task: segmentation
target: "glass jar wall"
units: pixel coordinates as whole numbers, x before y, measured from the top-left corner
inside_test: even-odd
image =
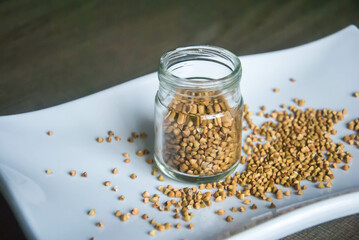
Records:
[[[179,48],[164,54],[161,58],[158,74],[160,85],[156,96],[155,113],[155,160],[160,170],[170,177],[176,179],[197,182],[207,182],[216,181],[227,176],[233,172],[239,163],[241,147],[243,100],[240,90],[240,82],[242,70],[239,59],[232,53],[222,48],[207,46],[194,46],[192,47]]]

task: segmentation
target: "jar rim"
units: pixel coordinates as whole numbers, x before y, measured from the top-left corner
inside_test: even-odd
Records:
[[[236,55],[229,51],[225,49],[218,47],[207,45],[198,45],[194,46],[190,46],[177,48],[173,50],[169,51],[162,55],[160,61],[158,73],[160,82],[164,81],[167,84],[174,88],[178,89],[195,89],[198,91],[206,91],[217,90],[227,88],[239,83],[242,73],[242,68],[241,63],[239,59]],[[189,57],[182,61],[187,61],[194,60],[195,57],[206,56],[206,54],[212,54],[222,60],[224,61],[218,62],[225,65],[231,69],[230,73],[223,77],[217,78],[213,78],[209,81],[202,81],[196,80],[189,78],[184,78],[176,75],[172,73],[169,69],[172,65],[169,64],[169,60],[175,56]],[[232,68],[222,62],[227,61],[228,61],[234,66]]]

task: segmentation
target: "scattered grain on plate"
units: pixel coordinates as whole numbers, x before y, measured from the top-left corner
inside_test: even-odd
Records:
[[[223,209],[219,209],[219,211],[218,209],[216,213],[219,215],[224,215],[225,214],[225,210]]]
[[[233,221],[233,217],[229,215],[226,217],[226,221],[228,222],[232,222]]]
[[[112,140],[111,137],[107,137],[106,140],[109,144]]]
[[[165,228],[166,230],[167,228],[167,230],[171,228],[172,227],[171,223],[166,223],[164,224]]]
[[[156,224],[156,229],[161,232],[166,230],[165,226],[159,223]]]
[[[259,108],[263,111],[267,110],[266,109],[266,107],[264,105]]]
[[[125,196],[123,195],[122,194],[119,198],[119,200],[123,201],[124,199],[125,201]]]
[[[114,215],[117,217],[120,217],[122,214],[123,213],[119,210],[117,210]]]
[[[349,165],[345,165],[341,168],[346,171],[349,170],[350,166],[349,168]]]
[[[354,93],[353,96],[357,98],[359,98],[359,91],[358,91]]]
[[[143,214],[142,217],[142,219],[146,220],[150,217],[146,214]]]
[[[76,171],[75,170],[71,170],[69,173],[70,176],[75,176],[76,175]]]
[[[112,191],[117,192],[119,190],[118,186],[114,186],[112,189]]]
[[[147,134],[145,132],[141,132],[140,134],[140,138],[143,139],[147,137]]]
[[[154,203],[158,202],[160,197],[156,194],[154,194],[152,198],[149,200],[153,203]]]
[[[156,236],[156,230],[153,230],[149,232],[149,235],[152,236]]]
[[[149,164],[153,164],[153,159],[151,158],[149,158],[145,161]]]
[[[343,162],[348,164],[351,158],[349,153],[343,151],[343,144],[335,144],[329,137],[338,133],[333,127],[335,123],[344,119],[343,115],[348,111],[334,111],[329,109],[317,110],[310,108],[304,110],[298,109],[292,105],[288,109],[294,113],[284,110],[279,113],[276,109],[271,113],[264,114],[266,118],[273,117],[277,122],[268,121],[260,126],[255,125],[249,117],[254,115],[245,108],[244,117],[248,124],[247,129],[254,131],[245,139],[247,147],[242,147],[248,157],[242,156],[241,164],[247,164],[246,170],[241,173],[236,173],[234,177],[230,177],[220,182],[199,185],[200,190],[218,189],[215,193],[200,191],[194,188],[175,189],[171,186],[161,186],[157,189],[170,198],[181,198],[177,202],[173,199],[166,201],[162,206],[156,193],[153,197],[147,192],[143,193],[143,202],[151,202],[153,207],[161,211],[170,211],[171,205],[176,208],[174,218],[179,219],[181,213],[184,221],[189,222],[193,217],[193,213],[187,212],[192,209],[199,209],[212,205],[212,197],[216,202],[220,202],[231,196],[235,196],[247,204],[251,204],[250,199],[243,200],[251,195],[263,200],[274,201],[266,193],[274,193],[278,200],[285,195],[290,195],[289,189],[284,195],[282,190],[277,188],[277,184],[286,187],[293,187],[299,196],[303,194],[302,190],[306,189],[305,185],[301,186],[301,181],[306,180],[314,182],[327,182],[325,187],[331,187],[331,180],[335,177],[329,166]],[[165,226],[159,223],[155,225],[157,230],[165,228]],[[158,168],[153,167],[152,175],[157,175]],[[237,191],[236,185],[241,185],[243,190]],[[244,212],[246,207],[240,206],[239,211]],[[153,165],[153,159],[145,161]],[[349,128],[354,129],[356,124],[351,124]],[[256,209],[257,205],[253,204],[250,209]],[[144,155],[150,152],[142,149]],[[298,106],[301,100],[295,99]],[[353,137],[349,136],[344,139],[349,140]],[[270,208],[275,208],[273,201]],[[282,164],[277,164],[283,162],[283,158],[287,160]],[[346,164],[342,169],[350,167]],[[284,103],[280,107],[285,108]]]
[[[46,172],[45,173],[48,175],[52,174],[54,172],[52,170],[48,169],[44,171]]]
[[[143,150],[138,150],[136,153],[136,155],[142,157],[144,154]]]
[[[88,213],[89,216],[94,216],[96,213],[95,209],[91,209]]]
[[[278,123],[269,121],[261,126],[254,125],[248,118],[249,114],[245,111],[245,116],[248,126],[254,132],[246,140],[248,147],[243,148],[248,157],[244,157],[243,164],[248,163],[245,171],[241,173],[236,173],[234,177],[229,177],[225,180],[220,182],[199,185],[200,190],[218,189],[215,193],[201,191],[199,196],[196,189],[185,188],[178,190],[169,185],[165,187],[161,186],[157,189],[169,197],[178,197],[182,199],[177,202],[167,201],[161,206],[158,197],[153,197],[151,201],[154,207],[161,211],[169,211],[171,205],[176,207],[174,218],[179,218],[181,213],[184,221],[190,221],[194,215],[187,210],[203,208],[212,204],[210,200],[213,196],[216,202],[220,202],[231,196],[235,196],[242,200],[244,204],[250,204],[250,199],[244,199],[251,195],[263,200],[272,201],[265,193],[274,193],[278,200],[292,193],[288,190],[283,195],[283,190],[277,188],[275,184],[281,185],[285,187],[293,187],[299,196],[306,187],[301,185],[301,181],[306,180],[314,182],[327,182],[331,184],[330,180],[335,177],[329,168],[329,163],[339,163],[345,159],[350,159],[350,155],[343,151],[343,144],[334,144],[329,137],[330,134],[337,134],[332,125],[343,119],[343,114],[347,111],[334,111],[329,109],[317,110],[309,108],[305,110],[296,109],[294,105],[288,108],[292,113],[274,111],[267,116],[274,118]],[[262,137],[268,141],[259,145],[252,142],[261,142]],[[237,192],[236,184],[240,185],[245,189]],[[307,143],[308,139],[312,140],[312,136],[318,136],[317,140]],[[276,164],[283,162],[284,157],[290,160],[284,164]],[[243,213],[246,207],[242,206],[238,210]],[[153,168],[154,176],[157,172],[157,168]],[[250,209],[254,209],[258,206],[253,204]],[[273,201],[269,208],[275,208]],[[307,133],[308,129],[318,130]],[[290,143],[290,148],[286,147],[287,141]],[[285,170],[286,174],[278,174]],[[284,153],[278,150],[284,148]],[[314,154],[319,156],[312,159]],[[290,126],[297,126],[296,130]],[[149,201],[150,195],[145,198]],[[253,176],[250,180],[247,176]],[[199,198],[202,202],[196,202]],[[324,155],[324,151],[329,152]],[[319,160],[321,164],[317,165]],[[297,165],[299,161],[303,162]],[[299,129],[307,129],[302,131]]]
[[[251,200],[249,199],[247,199],[243,201],[243,204],[249,205],[251,202]]]
[[[289,196],[291,195],[291,191],[289,190],[287,190],[284,194],[284,195]]]
[[[126,158],[127,158],[131,155],[129,153],[125,153],[122,155]]]
[[[134,142],[134,138],[133,137],[129,137],[128,139],[128,143],[129,141],[130,143]]]
[[[118,169],[116,168],[115,167],[112,171],[113,174],[118,174]]]
[[[225,199],[221,196],[219,196],[215,198],[215,202],[220,202],[224,200]]]
[[[254,204],[250,207],[253,211],[254,210],[258,209],[257,205],[255,204]]]
[[[351,121],[347,124],[348,128],[348,129],[353,130],[354,130],[356,124],[356,120],[352,121]],[[347,137],[352,140],[355,136],[354,134],[353,137],[349,136]]]
[[[276,206],[273,202],[272,202],[270,206],[268,207],[272,209],[277,207]]]
[[[53,130],[52,132],[51,130],[47,132],[48,137],[49,136],[52,136],[53,134]]]
[[[149,192],[148,191],[144,191],[142,195],[142,197],[146,198],[150,198],[151,196]]]
[[[297,81],[293,78],[288,79],[291,81],[289,82],[293,82],[293,83]]]
[[[107,188],[108,187],[111,185],[111,182],[109,181],[105,181],[104,184]]]
[[[88,172],[84,172],[81,174],[81,178],[82,177],[86,178],[88,176],[87,173]]]
[[[327,176],[325,176],[323,180],[325,182],[330,182],[331,180],[331,178]]]
[[[239,209],[240,212],[245,212],[246,210],[245,206],[241,206]]]
[[[165,186],[161,185],[157,187],[158,190],[162,192],[163,192],[165,188],[163,187]],[[169,186],[166,188],[173,189],[169,187],[171,185],[167,185]]]
[[[191,220],[191,216],[189,215],[185,215],[183,218],[183,219],[185,222],[189,222]]]
[[[179,223],[177,223],[176,226],[177,229],[180,229],[181,228],[181,224]]]
[[[164,180],[164,179],[163,175],[159,175],[158,178],[158,180],[163,182]]]
[[[126,214],[122,214],[120,217],[120,220],[123,221],[127,221],[130,217],[130,213],[124,213]]]
[[[194,227],[192,223],[191,223],[186,227],[189,229],[193,229]]]
[[[132,132],[132,134],[131,134],[133,138],[137,139],[139,136],[137,132]]]
[[[137,208],[133,208],[131,212],[133,216],[134,215],[138,215],[139,213],[139,209]]]
[[[111,130],[109,131],[108,132],[109,137],[110,136],[114,136],[114,132]]]
[[[287,106],[285,104],[281,104],[280,106],[281,108],[285,108]]]
[[[137,177],[138,176],[134,173],[133,172],[130,176],[131,179],[136,179]]]
[[[298,102],[298,104],[301,108],[302,107],[305,105],[305,100],[304,99],[300,99]]]
[[[119,136],[115,136],[115,140],[117,141],[121,141],[121,138]]]
[[[332,187],[332,183],[330,182],[329,181],[326,185],[327,188],[331,188]]]
[[[150,222],[150,224],[155,225],[153,224],[157,224],[156,223],[155,219],[151,219]]]
[[[264,112],[262,111],[258,113],[257,116],[262,117],[264,116]]]
[[[325,187],[323,182],[321,182],[316,186],[321,189]]]
[[[276,93],[280,91],[280,89],[279,88],[275,88],[272,90]]]
[[[209,190],[213,188],[212,184],[211,183],[207,183],[206,188],[206,189],[210,189]]]
[[[278,199],[282,199],[283,198],[283,194],[282,189],[279,189],[276,194],[276,198]]]
[[[124,160],[124,163],[130,163],[130,158],[129,160],[128,158]]]
[[[237,212],[237,208],[236,207],[232,207],[231,210],[233,212]]]
[[[95,140],[97,140],[97,142],[102,143],[104,139],[101,137],[99,137]]]
[[[96,226],[102,228],[104,227],[104,223],[101,221],[97,223]]]

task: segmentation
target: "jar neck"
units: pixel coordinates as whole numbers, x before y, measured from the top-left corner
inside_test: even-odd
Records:
[[[199,98],[226,94],[227,92],[231,92],[235,89],[238,90],[242,72],[241,64],[237,56],[230,52],[222,48],[207,46],[194,46],[190,47],[179,48],[165,54],[161,57],[158,75],[160,83],[160,88],[181,95],[189,97]]]

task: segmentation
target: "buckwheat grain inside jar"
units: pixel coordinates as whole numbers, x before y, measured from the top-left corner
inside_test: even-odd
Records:
[[[232,173],[238,165],[241,153],[242,118],[243,112],[243,100],[240,90],[240,82],[242,71],[241,64],[237,56],[224,49],[211,46],[194,46],[181,48],[168,52],[161,57],[158,73],[159,81],[159,88],[156,96],[155,109],[155,161],[161,171],[171,178],[195,182],[207,182],[216,181],[225,177]]]

